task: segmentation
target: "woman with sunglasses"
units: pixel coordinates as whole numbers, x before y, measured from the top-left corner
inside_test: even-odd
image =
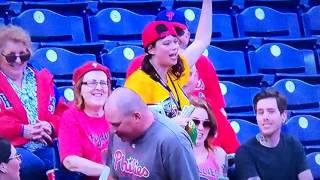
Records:
[[[46,171],[53,168],[53,149],[51,145],[53,139],[57,133],[58,121],[62,112],[65,108],[64,104],[57,101],[56,93],[52,75],[46,70],[37,71],[28,65],[28,61],[31,55],[31,41],[30,37],[22,28],[11,25],[0,27],[0,119],[0,135],[6,138],[17,148],[17,152],[21,155],[21,164],[20,175],[24,180],[33,179],[46,179]]]
[[[20,157],[21,156],[17,154],[16,150],[13,145],[11,145],[9,141],[3,138],[0,138],[0,180],[20,180],[19,172],[21,160]]]
[[[217,127],[216,120],[211,109],[206,101],[201,98],[195,97],[191,97],[190,101],[193,106],[195,106],[195,110],[193,112],[190,117],[196,125],[198,133],[197,136],[196,144],[194,148],[194,152],[195,156],[199,169],[199,176],[211,180],[216,180],[227,175],[223,173],[227,171],[226,160],[226,153],[221,147],[217,146],[212,146],[209,142],[216,134]]]
[[[104,105],[111,91],[111,75],[108,68],[96,62],[92,61],[83,65],[76,69],[73,75],[73,79],[75,99],[74,105],[64,113],[61,119],[60,131],[58,140],[59,144],[60,157],[61,161],[66,168],[71,171],[80,172],[86,175],[88,179],[97,179],[104,172],[108,171],[110,169],[103,164],[102,154],[104,153],[108,145],[109,141],[110,126],[104,116]]]
[[[161,21],[155,21],[148,24],[142,33],[142,41],[146,53],[141,68],[130,75],[125,84],[126,87],[133,90],[140,95],[146,104],[159,106],[168,118],[174,118],[180,126],[185,126],[187,123],[186,119],[177,116],[185,106],[189,104],[188,99],[181,88],[188,82],[190,70],[190,66],[194,65],[199,57],[210,43],[212,30],[212,0],[203,0],[202,10],[201,12],[198,29],[195,39],[191,45],[184,51],[180,52],[179,41],[177,37],[177,34],[172,23]]]

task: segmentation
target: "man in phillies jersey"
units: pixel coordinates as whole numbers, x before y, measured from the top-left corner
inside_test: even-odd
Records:
[[[114,134],[110,137],[110,143],[108,148],[107,163],[111,170],[110,175],[116,179],[141,179],[164,180],[199,180],[199,175],[198,168],[192,150],[192,143],[187,132],[174,122],[168,120],[166,116],[151,112],[148,107],[136,93],[126,88],[118,88],[109,97],[105,106],[106,117],[112,126]]]

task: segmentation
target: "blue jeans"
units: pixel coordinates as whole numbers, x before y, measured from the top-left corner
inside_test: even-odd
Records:
[[[36,150],[35,152],[31,152],[28,150],[24,148],[16,148],[18,154],[22,154],[21,155],[20,174],[21,180],[45,180],[47,179],[46,175],[46,171],[52,169],[53,169],[54,155],[54,151],[53,147],[46,147]]]

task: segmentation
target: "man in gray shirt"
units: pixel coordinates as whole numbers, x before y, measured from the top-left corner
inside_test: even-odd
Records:
[[[110,175],[116,179],[141,179],[164,180],[199,180],[198,168],[192,150],[192,143],[187,133],[180,127],[159,114],[151,112],[148,107],[138,95],[129,89],[123,88],[118,88],[111,94],[106,103],[105,110],[106,118],[112,126],[114,133],[111,137],[108,149],[108,156],[107,163],[111,170]]]

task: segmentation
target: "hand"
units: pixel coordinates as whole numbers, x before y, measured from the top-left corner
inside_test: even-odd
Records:
[[[41,137],[41,132],[44,130],[40,129],[40,124],[36,124],[34,125],[28,124],[30,125],[24,125],[23,128],[23,137],[27,139],[33,140],[37,140],[41,138],[42,136]]]
[[[188,125],[186,124],[192,119],[185,117],[181,116],[183,115],[179,115],[171,119],[174,121],[179,125],[184,128]]]
[[[51,125],[51,124],[46,121],[38,121],[37,125],[38,124],[40,124],[40,128],[42,128],[48,135],[52,135],[52,129],[53,129]]]

